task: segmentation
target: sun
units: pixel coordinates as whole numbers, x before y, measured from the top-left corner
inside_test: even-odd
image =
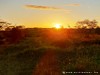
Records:
[[[55,27],[57,29],[58,29],[62,28],[61,24],[55,24],[54,28]]]

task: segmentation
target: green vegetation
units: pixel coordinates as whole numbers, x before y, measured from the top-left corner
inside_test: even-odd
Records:
[[[95,71],[99,72],[100,68],[100,54],[99,56],[100,50],[99,51],[100,47],[100,46],[96,45],[93,45],[89,46],[81,46],[68,48],[62,51],[59,51],[58,54],[58,61],[60,65],[61,69],[62,70],[68,72],[68,71],[71,72],[93,72]],[[92,73],[91,75],[93,75]]]
[[[0,56],[0,73],[3,75],[32,75],[33,71],[33,70],[38,62],[40,58],[43,54],[45,50],[41,48],[39,48],[35,49],[34,47],[34,43],[30,43],[32,42],[28,39],[26,39],[17,44],[13,44],[6,47],[8,48],[5,48],[2,52]],[[2,50],[1,48],[0,50]]]
[[[16,33],[16,35],[17,36],[10,39],[10,35],[9,37],[10,41],[5,41],[9,43],[4,43],[0,45],[0,74],[3,75],[32,75],[34,72],[36,68],[36,66],[40,61],[40,59],[44,56],[47,51],[52,51],[51,53],[55,52],[53,53],[56,55],[57,59],[57,64],[59,64],[60,72],[65,71],[70,71],[72,72],[77,71],[75,72],[82,71],[89,71],[93,72],[95,71],[99,72],[100,68],[100,34],[95,32],[98,32],[97,31],[97,29],[59,29],[60,30],[45,28],[33,28],[29,29],[24,29],[24,32],[20,32],[20,28],[18,33]],[[8,33],[13,35],[15,35],[14,34],[16,31],[17,30],[13,31],[12,30],[10,31],[14,33]],[[21,37],[19,37],[24,34],[22,33],[25,33],[25,36]],[[13,42],[14,38],[16,41]],[[91,30],[95,31],[93,32],[91,32]],[[18,35],[18,39],[16,38]],[[100,31],[99,28],[98,31]],[[5,36],[4,36],[5,38],[7,37]],[[20,36],[19,35],[19,32],[20,34]],[[89,74],[92,75],[94,74]]]

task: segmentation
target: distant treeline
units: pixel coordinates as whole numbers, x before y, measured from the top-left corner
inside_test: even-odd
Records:
[[[95,35],[100,35],[100,27],[96,24],[99,23],[95,20],[92,21],[88,20],[79,21],[78,20],[77,25],[75,29],[73,28],[63,28],[59,29],[51,28],[25,28],[24,26],[20,25],[15,26],[10,23],[0,20],[0,44],[5,44],[16,43],[18,42],[27,36],[30,37],[30,36],[35,37],[44,37],[42,38],[46,40],[48,38],[59,39],[60,37],[63,38],[60,36],[72,38],[74,36],[83,36],[83,35],[87,37],[90,37],[88,36],[92,34],[93,35],[97,34]]]
[[[4,30],[0,31],[0,44],[4,44],[17,43],[18,42],[25,37],[25,29],[22,28],[18,26],[14,27],[12,29],[8,30]]]
[[[43,37],[44,39],[47,38],[52,37],[50,38],[62,36],[67,37],[71,35],[73,35],[70,37],[75,36],[83,36],[83,35],[87,37],[90,35],[100,35],[100,28],[92,29],[69,29],[65,28],[57,30],[58,29],[50,28],[27,28],[16,27],[12,28],[13,29],[6,31],[8,30],[2,31],[0,31],[0,44],[9,43],[7,44],[12,43],[16,43],[25,38],[26,37],[32,37],[30,36],[37,37]]]

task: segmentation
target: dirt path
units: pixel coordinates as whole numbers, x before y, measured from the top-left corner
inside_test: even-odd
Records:
[[[46,51],[46,52],[43,57],[42,56],[38,64],[37,65],[35,70],[34,71],[33,75],[61,75],[60,69],[59,68],[59,64],[57,62],[56,56],[57,57],[55,53],[55,51],[51,51],[50,50]]]

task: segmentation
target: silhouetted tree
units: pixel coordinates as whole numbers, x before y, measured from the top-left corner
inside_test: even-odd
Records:
[[[86,29],[86,28],[90,29],[97,28],[98,27],[97,23],[99,23],[95,20],[89,21],[91,20],[85,19],[87,20],[79,21],[77,23],[76,22],[77,28],[81,28]]]
[[[0,30],[5,30],[5,28],[6,28],[10,25],[12,24],[5,21],[1,20],[0,21]]]
[[[26,33],[25,35],[25,28],[24,30],[25,27],[21,25],[17,26],[12,25],[12,24],[7,22],[0,19],[0,43],[3,44],[4,42],[11,43],[16,43],[25,37]]]
[[[13,29],[12,28],[16,27],[14,26],[8,26],[6,29],[5,27],[5,31],[9,31]]]

